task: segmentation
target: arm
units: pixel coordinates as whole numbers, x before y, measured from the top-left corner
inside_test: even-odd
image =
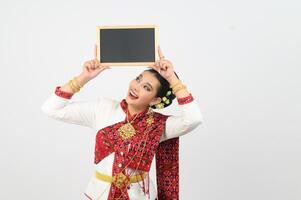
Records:
[[[44,112],[43,113],[52,118],[59,121],[76,124],[93,128],[95,127],[96,116],[95,115],[95,111],[100,103],[101,103],[101,100],[99,99],[95,101],[90,101],[72,102],[71,100],[57,94],[58,93],[54,93],[50,95],[50,96],[43,104],[40,109]],[[59,91],[59,85],[56,89],[56,91]]]
[[[41,110],[48,116],[54,119],[65,122],[70,123],[81,125],[93,128],[95,127],[95,111],[101,102],[101,98],[93,101],[88,101],[72,102],[71,98],[74,94],[72,90],[68,84],[66,84],[62,86],[57,86],[54,92],[46,100],[41,107]],[[81,76],[77,76],[77,80],[83,85],[89,81]]]
[[[99,98],[95,101],[90,101],[72,102],[71,99],[75,92],[68,83],[67,83],[62,86],[58,86],[55,91],[43,104],[41,108],[43,112],[51,118],[70,123],[86,126],[93,128],[97,125],[95,123],[98,115],[105,105],[105,101]],[[109,68],[109,66],[105,66],[97,60],[97,45],[95,45],[94,52],[94,59],[84,63],[83,69],[80,75],[75,77],[79,85],[84,86],[88,82],[100,74],[105,69]]]
[[[162,136],[160,141],[162,141],[173,138],[181,136],[188,133],[193,130],[198,126],[203,123],[203,117],[199,107],[195,100],[193,98],[191,94],[187,95],[189,96],[178,98],[177,101],[178,99],[179,108],[181,112],[180,116],[169,116],[166,121],[166,125],[164,134]]]
[[[203,117],[201,113],[200,109],[194,100],[191,94],[185,89],[178,89],[173,90],[173,92],[176,97],[178,101],[181,112],[181,116],[169,116],[166,121],[166,125],[164,134],[162,136],[160,141],[163,141],[172,138],[178,137],[191,131],[203,122]],[[169,83],[172,88],[175,87],[179,80],[173,69],[173,64],[169,60],[165,59],[160,47],[158,45],[158,52],[160,59],[153,64],[148,65],[159,72],[161,76],[165,78]]]
[[[167,119],[166,124],[165,133],[162,135],[161,140],[162,141],[172,138],[178,137],[182,135],[186,134],[194,129],[203,122],[203,117],[199,107],[191,94],[185,89],[176,92],[175,95],[177,99],[179,106],[180,112],[181,112],[180,116],[169,116]],[[175,85],[179,80],[175,74],[173,74],[167,79],[171,86]]]

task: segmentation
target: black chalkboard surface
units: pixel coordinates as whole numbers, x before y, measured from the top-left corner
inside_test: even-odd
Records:
[[[101,63],[112,66],[143,66],[147,65],[152,64],[157,60],[157,35],[158,25],[123,26],[119,25],[115,26],[97,26],[98,54],[98,58]]]

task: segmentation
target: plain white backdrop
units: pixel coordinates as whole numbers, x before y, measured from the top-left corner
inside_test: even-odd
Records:
[[[251,1],[228,0],[180,1],[61,1],[57,0],[47,1],[27,0],[29,1],[0,1],[0,25],[1,108],[0,171],[0,199],[61,200],[83,199],[82,195],[92,171],[95,132],[90,129],[76,125],[54,121],[43,114],[40,108],[42,104],[58,85],[64,84],[80,72],[85,61],[93,58],[93,46],[96,40],[96,25],[132,25],[155,24],[159,25],[159,43],[166,58],[172,61],[176,71],[198,101],[204,117],[204,123],[191,133],[181,137],[180,166],[180,197],[185,200],[294,200],[301,199],[301,129],[300,125],[301,113],[300,75],[301,57],[301,4],[298,0],[278,1],[259,0]],[[120,99],[125,96],[128,82],[144,69],[139,67],[109,69],[90,82],[74,97],[74,101],[94,99],[102,95],[113,98]],[[177,102],[164,112],[177,115]]]

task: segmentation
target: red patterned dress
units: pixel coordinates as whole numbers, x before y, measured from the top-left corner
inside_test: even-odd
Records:
[[[130,200],[142,200],[146,199],[173,200],[179,199],[179,136],[183,135],[193,130],[202,122],[203,118],[199,108],[192,95],[182,98],[178,98],[178,106],[181,112],[180,116],[170,116],[148,110],[142,112],[128,117],[136,132],[132,137],[126,138],[122,137],[119,130],[123,126],[128,122],[126,118],[127,106],[125,99],[118,101],[107,98],[101,98],[91,101],[71,101],[73,94],[62,91],[58,85],[53,94],[46,100],[42,106],[43,112],[52,118],[65,122],[86,126],[92,128],[96,131],[95,140],[94,169],[95,169],[83,194],[88,199],[98,200],[99,199],[111,200],[115,199]],[[156,174],[156,180],[150,177],[149,173],[153,169]],[[157,166],[153,167],[152,162],[155,157]]]

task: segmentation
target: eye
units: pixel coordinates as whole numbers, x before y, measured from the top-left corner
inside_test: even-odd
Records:
[[[140,77],[138,75],[135,80],[139,82],[140,81]]]
[[[151,91],[151,89],[147,86],[145,84],[144,89],[146,89],[147,91]]]

